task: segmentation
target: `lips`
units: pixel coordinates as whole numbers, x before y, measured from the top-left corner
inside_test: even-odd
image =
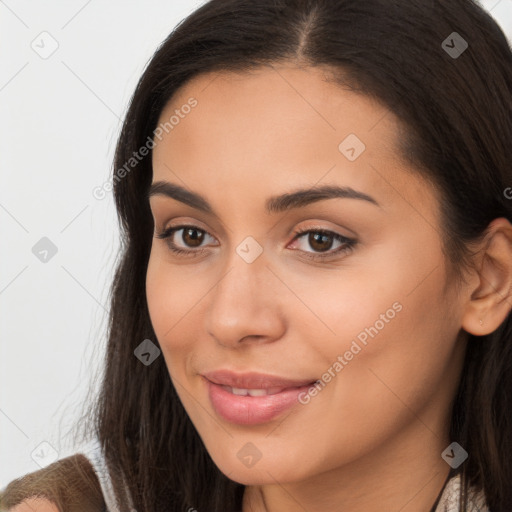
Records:
[[[204,377],[215,384],[232,388],[246,390],[278,390],[268,394],[274,394],[285,389],[301,387],[315,382],[317,379],[304,379],[300,380],[292,379],[254,372],[250,372],[242,374],[238,374],[227,370],[218,370],[202,374]]]
[[[207,387],[209,400],[213,408],[224,420],[241,425],[252,425],[264,423],[272,420],[288,409],[298,404],[299,395],[308,391],[309,387],[315,383],[316,379],[311,379],[298,380],[257,373],[249,373],[239,374],[226,370],[203,373]]]

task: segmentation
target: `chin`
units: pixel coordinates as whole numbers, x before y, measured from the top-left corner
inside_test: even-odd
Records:
[[[228,464],[225,468],[225,470],[218,466],[222,473],[231,480],[240,484],[249,486],[262,485],[268,485],[275,484],[277,480],[279,483],[284,484],[295,480],[290,472],[286,471],[281,471],[272,466],[268,467],[252,468],[241,468],[237,465],[234,467]]]
[[[284,484],[295,481],[299,481],[308,478],[304,471],[307,471],[307,466],[303,464],[298,464],[296,460],[293,460],[285,455],[274,453],[274,457],[265,457],[264,453],[259,460],[255,459],[251,460],[249,455],[254,448],[250,443],[242,444],[241,450],[238,444],[236,450],[231,451],[227,449],[217,454],[213,453],[212,459],[215,464],[222,473],[231,480],[244,485],[260,485],[275,484],[277,481]],[[233,457],[225,457],[228,452],[233,453]]]

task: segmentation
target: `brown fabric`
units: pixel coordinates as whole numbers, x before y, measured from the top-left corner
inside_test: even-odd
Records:
[[[56,505],[60,512],[105,512],[106,508],[101,489],[100,483],[89,460],[83,454],[77,454],[58,461],[40,470],[30,473],[12,481],[7,485],[0,498],[0,510],[4,512],[9,510],[27,498],[36,497],[42,497],[48,499]]]

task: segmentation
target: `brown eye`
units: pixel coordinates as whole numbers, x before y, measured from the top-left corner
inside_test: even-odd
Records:
[[[203,254],[207,250],[203,243],[205,241],[205,237],[209,237],[215,242],[214,237],[204,230],[192,225],[182,225],[171,227],[156,235],[156,237],[165,240],[170,250],[176,255],[193,257]],[[177,234],[181,231],[181,235]]]
[[[187,246],[192,247],[196,247],[200,246],[204,238],[204,232],[195,228],[190,227],[183,229],[182,240]]]
[[[333,243],[333,235],[325,233],[310,231],[308,238],[308,242],[311,247],[317,251],[323,252],[328,250],[332,247]]]
[[[334,258],[342,256],[355,247],[357,240],[349,238],[332,231],[323,229],[309,229],[296,232],[294,240],[303,256],[311,260],[324,260],[328,258]]]

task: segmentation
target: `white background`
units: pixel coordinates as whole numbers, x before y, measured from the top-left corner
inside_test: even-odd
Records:
[[[91,191],[110,179],[114,147],[129,98],[147,62],[159,44],[179,21],[195,9],[203,1],[181,0],[121,1],[79,0],[36,2],[0,0],[1,65],[0,70],[0,164],[2,183],[0,190],[0,221],[2,228],[0,247],[0,489],[15,477],[40,469],[35,460],[48,461],[54,450],[60,459],[77,451],[67,433],[76,420],[86,393],[102,365],[107,315],[107,296],[118,248],[118,228],[112,195],[98,201]],[[483,0],[482,5],[489,10],[512,40],[512,0]],[[48,237],[57,248],[57,253],[44,264],[33,254],[32,248],[43,237]],[[30,46],[39,46],[39,52],[48,51],[57,43],[58,49],[45,60]]]

